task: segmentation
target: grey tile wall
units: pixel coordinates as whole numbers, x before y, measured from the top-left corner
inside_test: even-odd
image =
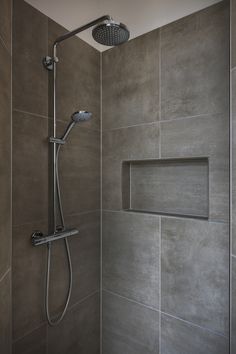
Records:
[[[0,205],[0,241],[1,245],[0,250],[0,327],[0,352],[6,354],[11,354],[11,328],[12,324],[11,318],[12,314],[11,303],[11,230],[11,177],[12,173],[11,168],[11,126],[12,122],[11,113],[11,79],[12,57],[12,4],[11,0],[1,0],[0,5],[1,9],[0,18],[0,102],[0,189],[1,200]]]
[[[235,302],[236,294],[236,257],[234,256],[232,256],[232,273],[231,282],[232,280],[231,289],[232,304],[231,313],[232,316],[231,321],[231,346],[232,354],[235,354],[236,352],[236,335],[235,337],[236,329],[236,306]]]
[[[204,354],[208,353],[215,354],[229,354],[229,347],[228,338],[213,333],[199,327],[193,325],[189,323],[184,322],[168,316],[162,315],[161,322],[162,322],[161,351],[162,354]]]
[[[201,11],[102,54],[103,70],[103,105],[102,170],[103,237],[102,241],[103,273],[103,353],[151,353],[154,347],[143,348],[143,343],[153,343],[149,336],[155,336],[155,353],[159,352],[159,329],[151,320],[148,324],[143,319],[141,335],[139,320],[133,315],[134,311],[131,307],[135,306],[136,315],[144,305],[159,309],[162,314],[160,353],[171,354],[193,354],[197,353],[228,354],[229,308],[229,158],[229,10],[227,0]],[[122,212],[122,201],[126,206],[129,198],[130,189],[128,185],[122,184],[122,177],[128,178],[127,169],[122,171],[122,161],[128,160],[174,159],[193,159],[197,157],[209,159],[209,194],[207,202],[209,206],[209,220],[156,216],[159,221],[155,231],[161,236],[161,244],[153,244],[150,230],[154,216]],[[149,266],[149,261],[154,253],[159,264],[158,287],[156,282],[157,268]],[[153,80],[148,81],[150,67],[153,72]],[[141,185],[145,181],[141,172],[138,181]],[[139,69],[141,55],[145,64]],[[176,195],[181,190],[176,186]],[[152,266],[157,265],[153,259]],[[178,206],[178,199],[174,198]]]
[[[44,303],[47,251],[46,247],[32,248],[30,241],[31,233],[36,230],[49,231],[48,218],[51,193],[49,170],[50,150],[48,139],[52,126],[51,112],[52,90],[52,73],[48,73],[42,66],[42,58],[50,53],[52,41],[66,30],[54,22],[22,0],[15,0],[13,18],[13,61],[14,65],[13,80],[13,224],[13,324],[14,354],[21,354],[26,352],[53,353],[64,353],[76,351],[83,353],[98,353],[99,341],[99,299],[83,301],[99,290],[100,282],[100,135],[100,54],[77,37],[59,46],[58,81],[57,87],[58,101],[58,135],[62,134],[74,111],[80,109],[92,110],[93,121],[75,126],[66,145],[61,149],[60,164],[62,195],[67,225],[79,227],[80,235],[70,240],[74,277],[73,289],[68,314],[64,323],[55,330],[49,330],[46,321]],[[50,313],[57,314],[62,311],[68,287],[67,261],[63,242],[59,242],[52,249],[52,261],[50,295],[53,299],[50,303]],[[66,327],[75,329],[66,337]],[[95,344],[89,341],[90,336]],[[62,339],[60,344],[58,338]]]
[[[157,354],[159,351],[159,344],[157,335],[159,327],[159,314],[158,312],[113,294],[103,291],[103,354],[118,354],[122,353],[137,354]]]

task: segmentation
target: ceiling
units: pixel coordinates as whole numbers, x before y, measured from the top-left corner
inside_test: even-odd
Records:
[[[25,0],[30,4],[55,21],[69,30],[74,29],[89,22],[94,19],[103,15],[108,14],[112,16],[115,21],[122,22],[127,25],[131,33],[131,38],[134,38],[152,30],[172,22],[178,19],[216,3],[220,0]],[[86,30],[78,36],[101,52],[109,48],[101,45],[94,41],[91,35],[91,30]]]

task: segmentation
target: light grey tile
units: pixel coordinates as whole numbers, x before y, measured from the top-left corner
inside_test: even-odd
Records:
[[[159,217],[151,215],[140,214],[136,214],[125,212],[103,212],[103,288],[114,292],[149,306],[159,308]]]
[[[79,234],[68,239],[72,261],[73,273],[73,284],[70,305],[71,306],[75,304],[79,301],[95,291],[99,291],[100,281],[100,213],[98,212],[89,213],[66,217],[66,227],[71,228],[75,227],[79,230]],[[68,262],[66,254],[64,242],[62,241],[57,241],[52,248],[52,257],[51,262],[52,266],[51,271],[50,304],[50,313],[57,313],[62,311],[65,301],[68,289],[69,276],[68,269]]]
[[[62,199],[65,215],[77,214],[82,212],[100,209],[100,132],[84,128],[79,125],[76,125],[68,138],[67,143],[61,149],[59,160],[59,169],[61,188]],[[61,123],[58,126],[58,132],[61,133],[65,131],[66,125]]]
[[[227,0],[221,3],[177,21],[161,29],[161,60],[162,64],[161,79],[161,97],[162,119],[171,119],[213,113],[227,112],[229,108],[228,104],[229,98],[229,19],[229,9]]]
[[[162,218],[162,242],[161,246],[162,252],[162,274],[161,278],[162,290],[162,311],[209,329],[213,331],[227,335],[229,328],[229,316],[228,312],[229,304],[229,263],[228,259],[229,251],[229,229],[226,224],[218,223],[210,223],[206,221],[194,220],[184,220],[172,218]]]
[[[48,120],[43,118],[15,111],[13,113],[13,225],[17,225],[39,220],[45,220],[48,216],[48,151],[49,147],[48,140]]]
[[[220,336],[201,328],[192,325],[176,319],[172,318],[168,316],[162,315],[161,326],[161,330],[162,334],[161,338],[162,348],[162,354],[229,354],[229,345],[227,337]]]
[[[13,344],[13,354],[47,354],[47,325],[43,325],[43,326],[35,330],[29,334],[14,343]]]
[[[68,312],[63,321],[57,327],[48,327],[48,353],[53,354],[64,354],[68,353],[73,354],[100,354],[99,323],[99,294],[96,294],[85,301],[77,305],[70,310]]]
[[[120,353],[129,354],[158,354],[159,352],[158,348],[159,340],[159,313],[143,306],[129,301],[120,297],[104,292],[103,295],[103,354],[122,354]]]
[[[93,115],[91,120],[87,122],[83,122],[83,126],[89,127],[95,129],[100,129],[100,53],[95,49],[76,36],[59,44],[57,54],[59,61],[57,68],[57,115],[58,119],[65,121],[69,120],[73,112],[80,110],[86,110],[92,112]],[[49,51],[52,52],[52,44],[58,36],[68,32],[68,31],[50,19],[49,20]]]
[[[0,134],[0,193],[1,197],[0,208],[0,239],[1,243],[0,252],[0,278],[10,266],[11,242],[11,59],[10,55],[0,41],[0,75],[1,79],[0,90],[0,125],[1,129]]]
[[[10,270],[0,282],[0,314],[1,312],[0,321],[0,352],[4,354],[11,354],[11,342],[12,338],[11,323],[12,310],[11,309],[11,273]]]
[[[109,131],[103,133],[103,209],[122,209],[122,161],[132,159],[141,159],[158,158],[159,154],[159,128],[158,124],[153,124]]]
[[[210,219],[215,220],[228,220],[229,208],[229,118],[228,114],[219,114],[200,117],[196,118],[176,120],[169,122],[165,122],[161,123],[161,146],[162,158],[166,157],[171,158],[198,157],[202,156],[209,157],[209,211]]]
[[[47,17],[22,0],[18,0],[13,2],[13,59],[13,108],[33,113],[44,115],[48,116],[48,71],[42,66],[42,58],[48,54],[47,41],[48,37],[47,33],[48,29],[48,21]]]
[[[156,121],[159,117],[159,30],[155,30],[130,41],[121,46],[105,51],[102,55],[102,68],[103,76],[102,80],[103,88],[103,128],[108,129]]]
[[[189,215],[203,217],[208,217],[208,213],[209,207],[208,202],[209,198],[208,177],[208,163],[207,159],[167,159],[165,160],[156,160],[141,162],[134,162],[130,164],[130,177],[128,181],[130,188],[130,208],[135,210],[176,215]]]
[[[231,327],[231,346],[232,354],[236,354],[236,258],[234,257],[232,257],[232,272],[231,279],[232,283],[231,286],[231,305],[232,303],[231,312]]]
[[[231,37],[231,66],[233,69],[236,65],[236,2],[235,0],[231,0]]]
[[[11,41],[12,21],[12,1],[10,0],[2,0],[1,3],[0,23],[0,40],[3,41],[4,45],[5,45],[9,52],[11,52]]]
[[[13,228],[13,280],[12,284],[13,288],[13,299],[12,303],[13,311],[13,339],[14,341],[24,336],[28,333],[37,328],[45,321],[45,311],[44,307],[45,285],[46,259],[46,248],[42,247],[33,247],[31,243],[31,234],[36,230],[47,232],[47,224],[40,222],[35,223],[20,226]]]

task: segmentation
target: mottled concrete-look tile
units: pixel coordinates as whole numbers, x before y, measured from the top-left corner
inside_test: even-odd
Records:
[[[235,0],[231,0],[231,56],[231,64],[232,68],[236,67],[236,2]]]
[[[229,229],[226,224],[218,223],[210,223],[206,221],[169,218],[162,218],[162,242],[161,246],[162,252],[162,275],[161,279],[162,289],[162,311],[222,334],[227,335],[229,328],[229,316],[228,312],[229,304]]]
[[[31,235],[34,231],[39,230],[45,232],[47,231],[47,225],[41,222],[35,222],[37,223],[28,224],[13,228],[13,279],[12,283],[13,289],[13,340],[15,341],[40,326],[45,320],[44,298],[45,292],[46,253],[46,247],[33,247],[31,243]]]
[[[159,154],[159,129],[158,122],[154,124],[146,125],[108,131],[103,133],[103,209],[113,209],[118,210],[122,209],[122,161],[125,160],[158,158]]]
[[[72,237],[68,240],[70,248],[73,271],[73,282],[72,293],[70,302],[70,306],[74,305],[87,296],[95,291],[99,291],[100,281],[100,212],[92,212],[71,216],[65,218],[67,228],[71,228],[75,227],[79,230],[79,234]],[[62,241],[57,241],[52,247],[50,297],[50,312],[55,313],[62,312],[68,289],[69,276],[68,269],[68,264],[64,242]]]
[[[61,324],[55,327],[48,327],[48,353],[53,354],[92,354],[99,354],[100,346],[100,334],[99,326],[100,320],[99,307],[100,303],[99,300],[99,294],[95,294],[87,299],[87,300],[75,306],[70,310],[68,312]]]
[[[12,338],[11,327],[11,318],[12,314],[11,303],[11,273],[10,270],[0,282],[0,329],[1,327],[0,334],[0,352],[3,354],[11,354],[11,342]]]
[[[103,294],[103,354],[119,354],[123,353],[132,354],[158,354],[159,332],[159,314],[158,312],[115,295],[113,295],[104,291]]]
[[[0,21],[0,42],[1,40],[5,43],[4,44],[10,53],[11,51],[11,37],[12,17],[12,1],[10,0],[1,0],[1,4]]]
[[[232,81],[232,99],[233,97],[232,104],[232,152],[231,150],[232,156],[232,252],[235,256],[236,254],[236,99],[234,98],[236,94],[236,69],[232,71],[231,79]]]
[[[102,53],[102,68],[103,76],[102,80],[103,88],[103,129],[109,129],[156,121],[159,117],[159,30],[155,30],[130,41],[121,46],[116,47]]]
[[[103,288],[119,294],[136,301],[155,308],[159,308],[159,217],[151,215],[127,213],[128,212],[103,212]]]
[[[59,44],[57,53],[59,60],[57,67],[57,118],[67,122],[74,111],[85,110],[92,112],[92,119],[87,122],[83,122],[83,126],[99,130],[100,128],[100,53],[95,49],[76,36]],[[49,38],[49,52],[51,53],[53,41],[59,36],[69,31],[49,19],[49,26],[48,30]]]
[[[0,193],[1,197],[0,206],[0,240],[1,244],[0,251],[0,279],[10,266],[11,240],[11,59],[10,55],[0,41],[0,75],[1,79],[0,90],[0,125],[1,129],[0,134]]]
[[[35,113],[48,116],[48,71],[43,67],[42,62],[43,57],[47,55],[48,23],[47,17],[22,0],[15,0],[13,8],[13,68],[13,108],[28,112]]]
[[[168,316],[162,315],[161,325],[162,331],[161,342],[162,350],[162,354],[229,354],[229,342],[227,337],[220,336],[201,328],[192,325],[176,319],[172,318]]]
[[[211,220],[222,221],[228,221],[229,217],[229,114],[219,114],[193,118],[189,118],[161,123],[161,150],[162,158],[172,158],[209,157],[209,215]]]
[[[231,344],[232,354],[236,354],[236,311],[236,268],[236,257],[232,257],[232,269],[231,282],[232,280],[231,289],[232,304],[231,311],[232,320],[231,325]]]
[[[48,215],[48,150],[49,146],[48,141],[48,120],[43,118],[15,111],[13,113],[13,225],[19,225],[34,221],[47,219]]]
[[[47,354],[47,325],[43,325],[43,326],[35,330],[29,334],[14,343],[13,344],[13,354]]]
[[[161,31],[161,54],[162,70],[161,75],[162,119],[171,119],[213,113],[228,112],[229,92],[229,13],[229,8],[226,0],[221,3],[177,21],[162,28]]]

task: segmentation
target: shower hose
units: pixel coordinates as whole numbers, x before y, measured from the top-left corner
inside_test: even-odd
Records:
[[[71,256],[68,241],[66,237],[64,240],[66,251],[68,263],[69,273],[69,284],[67,296],[63,311],[57,319],[53,320],[50,315],[49,306],[49,293],[50,279],[51,257],[51,247],[52,247],[51,243],[48,243],[48,254],[47,261],[46,284],[46,297],[45,301],[46,311],[47,320],[50,326],[55,326],[59,324],[65,316],[69,303],[71,295],[73,279]],[[59,213],[61,221],[62,230],[65,230],[65,224],[62,204],[61,195],[58,164],[61,145],[57,146],[56,156],[55,167],[56,187]]]

